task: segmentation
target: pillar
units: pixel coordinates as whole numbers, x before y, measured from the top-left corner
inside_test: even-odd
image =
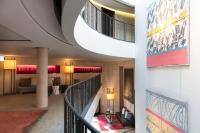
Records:
[[[37,66],[37,88],[36,92],[37,102],[37,107],[40,108],[47,108],[48,106],[48,50],[47,48],[39,47],[41,48],[37,48],[37,63],[38,61]]]

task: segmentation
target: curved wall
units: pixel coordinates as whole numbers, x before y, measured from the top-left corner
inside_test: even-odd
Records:
[[[62,30],[64,35],[68,42],[72,44],[76,47],[80,47],[89,51],[95,53],[99,55],[105,55],[117,57],[128,58],[134,58],[135,56],[135,47],[134,43],[117,40],[99,33],[96,31],[90,28],[81,17],[80,15],[79,15],[81,11],[87,0],[77,1],[71,0],[67,0],[64,4],[63,8],[62,19]]]
[[[135,56],[135,44],[130,42],[127,42],[115,39],[102,34],[94,30],[87,25],[80,15],[79,15],[74,28],[74,35],[75,39],[79,45],[85,49],[86,49],[93,52],[106,55],[121,57],[130,58],[134,58]]]

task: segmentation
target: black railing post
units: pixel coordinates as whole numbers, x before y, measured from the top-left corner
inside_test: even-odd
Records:
[[[65,133],[68,131],[66,130],[67,126],[67,116],[66,118],[67,115],[67,111],[66,113],[67,109],[66,111],[67,106],[64,98],[64,133]]]

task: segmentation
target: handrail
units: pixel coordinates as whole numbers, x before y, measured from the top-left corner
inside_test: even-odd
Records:
[[[92,133],[101,133],[98,131],[89,123],[81,116],[81,114],[84,109],[84,108],[94,96],[95,95],[96,95],[99,90],[101,85],[100,83],[101,79],[101,75],[98,75],[94,77],[85,81],[79,82],[67,88],[65,92],[64,99],[64,105],[65,103],[64,112],[64,132],[67,133],[85,133],[89,130]],[[81,93],[82,97],[78,97]],[[76,107],[81,107],[79,106],[83,107],[80,109]]]
[[[116,39],[129,42],[135,42],[135,35],[134,28],[135,30],[135,25],[116,19],[103,12],[92,3],[88,0],[85,5],[83,9],[80,13],[85,22],[93,29],[103,34]],[[102,22],[105,25],[103,26],[102,27]]]

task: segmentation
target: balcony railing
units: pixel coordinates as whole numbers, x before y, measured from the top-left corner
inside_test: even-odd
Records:
[[[96,133],[100,133],[100,132],[96,130],[92,125],[85,120],[84,119],[83,112],[87,111],[86,107],[93,99],[99,90],[101,86],[101,75],[98,75],[88,80],[81,82],[80,82],[69,87],[66,89],[64,98],[65,96],[64,105],[65,103],[64,112],[64,133],[89,133],[87,132]]]
[[[135,42],[135,26],[132,24],[127,23],[124,21],[122,21],[118,20],[103,12],[89,1],[87,1],[87,2],[82,11],[81,10],[81,15],[85,22],[93,29],[103,34],[114,38],[120,40],[130,42]]]

